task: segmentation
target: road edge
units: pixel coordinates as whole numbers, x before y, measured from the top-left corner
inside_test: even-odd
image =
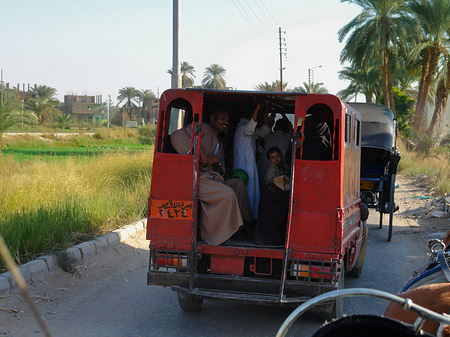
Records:
[[[91,240],[66,249],[65,251],[73,256],[77,262],[87,261],[91,257],[120,243],[126,242],[129,238],[146,229],[147,221],[147,217],[136,222],[125,226]],[[27,283],[37,280],[41,278],[51,271],[59,268],[55,253],[49,255],[41,256],[19,267],[20,272]],[[0,295],[4,295],[17,286],[12,276],[10,271],[0,274]]]

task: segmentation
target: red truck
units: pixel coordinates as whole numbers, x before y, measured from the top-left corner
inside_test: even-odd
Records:
[[[161,96],[153,165],[146,238],[150,241],[150,259],[147,280],[148,285],[168,286],[178,293],[180,307],[187,311],[198,311],[204,299],[280,304],[302,303],[315,296],[332,290],[344,288],[344,274],[358,277],[362,271],[367,235],[367,228],[361,218],[360,179],[361,115],[356,109],[344,103],[334,95],[311,94],[288,92],[265,92],[195,89],[168,89]],[[233,133],[243,107],[254,110],[258,102],[268,102],[273,112],[283,113],[293,124],[290,167],[290,188],[288,214],[285,226],[286,235],[283,246],[255,245],[251,241],[230,239],[219,245],[211,245],[202,240],[199,234],[201,204],[198,199],[200,126],[208,121],[209,106],[225,105],[230,112],[230,133]],[[305,126],[311,116],[316,116],[326,123],[331,133],[332,155],[325,160],[309,160],[303,156],[301,144]],[[189,151],[181,154],[174,151],[169,138],[172,133],[189,123],[193,124]],[[324,312],[329,316],[340,316],[342,307],[339,301],[329,305]],[[228,146],[225,155],[232,159],[233,146]],[[233,140],[230,136],[227,141],[232,145]]]

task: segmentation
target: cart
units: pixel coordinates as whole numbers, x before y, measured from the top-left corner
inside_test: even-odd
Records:
[[[297,319],[304,313],[317,305],[323,304],[335,299],[346,297],[373,297],[382,299],[402,305],[405,310],[412,310],[419,314],[413,325],[410,325],[391,318],[368,315],[357,315],[345,316],[321,327],[312,337],[341,337],[366,336],[364,337],[393,336],[405,337],[414,336],[433,336],[420,330],[427,319],[433,320],[450,325],[450,317],[442,315],[413,303],[410,298],[405,299],[380,290],[360,288],[337,290],[324,294],[318,296],[304,303],[291,313],[283,323],[277,333],[276,337],[284,337]]]
[[[395,184],[396,174],[400,156],[396,146],[397,124],[393,112],[387,107],[383,105],[368,103],[347,103],[360,112],[362,116],[361,141],[361,171],[360,180],[361,200],[370,208],[374,208],[380,213],[379,224],[379,228],[382,228],[384,213],[389,214],[389,224],[388,241],[392,240],[393,213],[397,210],[394,202]]]

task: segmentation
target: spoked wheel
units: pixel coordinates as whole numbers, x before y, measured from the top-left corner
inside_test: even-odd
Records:
[[[395,175],[392,175],[391,181],[390,192],[389,212],[389,224],[388,241],[391,241],[392,237],[393,223],[393,216],[395,209],[394,197],[395,185]]]
[[[377,203],[377,208],[380,214],[379,223],[379,229],[382,229],[383,222],[384,208],[384,202],[383,193],[381,192],[379,192]]]
[[[378,211],[380,212],[379,228],[380,229],[382,228],[383,218],[383,210]]]
[[[191,312],[200,312],[201,310],[201,306],[203,302],[202,298],[197,296],[185,293],[178,292],[178,300],[180,308],[184,311]]]

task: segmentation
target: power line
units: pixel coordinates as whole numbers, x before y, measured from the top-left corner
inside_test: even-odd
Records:
[[[252,21],[250,17],[243,6],[238,2],[240,1],[236,0],[233,0],[233,2],[241,14],[250,26],[255,32],[263,41],[265,43],[272,49],[274,46],[271,42],[271,41],[267,39],[264,35],[261,35],[253,21]],[[240,8],[239,5],[241,6]]]
[[[301,78],[300,67],[295,61],[297,59],[301,59],[301,57],[297,54],[296,50],[295,45],[291,39],[290,40],[289,35],[285,32],[286,39],[290,46],[289,50],[293,55],[288,60],[287,47],[284,54],[286,62],[287,62],[297,69],[296,74],[297,72],[300,78]],[[254,0],[255,3],[260,11],[267,20],[273,25],[275,25],[274,29],[281,26],[272,14],[270,10],[267,8],[262,0]]]
[[[275,26],[280,26],[269,10],[268,10],[262,1],[263,0],[259,0],[259,1],[265,10],[269,15],[272,19],[273,22]],[[256,3],[256,0],[255,1]]]
[[[256,18],[260,23],[262,27],[266,29],[270,36],[272,34],[273,30],[267,27],[265,24],[255,12],[252,7],[251,7],[247,1],[248,0],[243,0],[244,2]]]

